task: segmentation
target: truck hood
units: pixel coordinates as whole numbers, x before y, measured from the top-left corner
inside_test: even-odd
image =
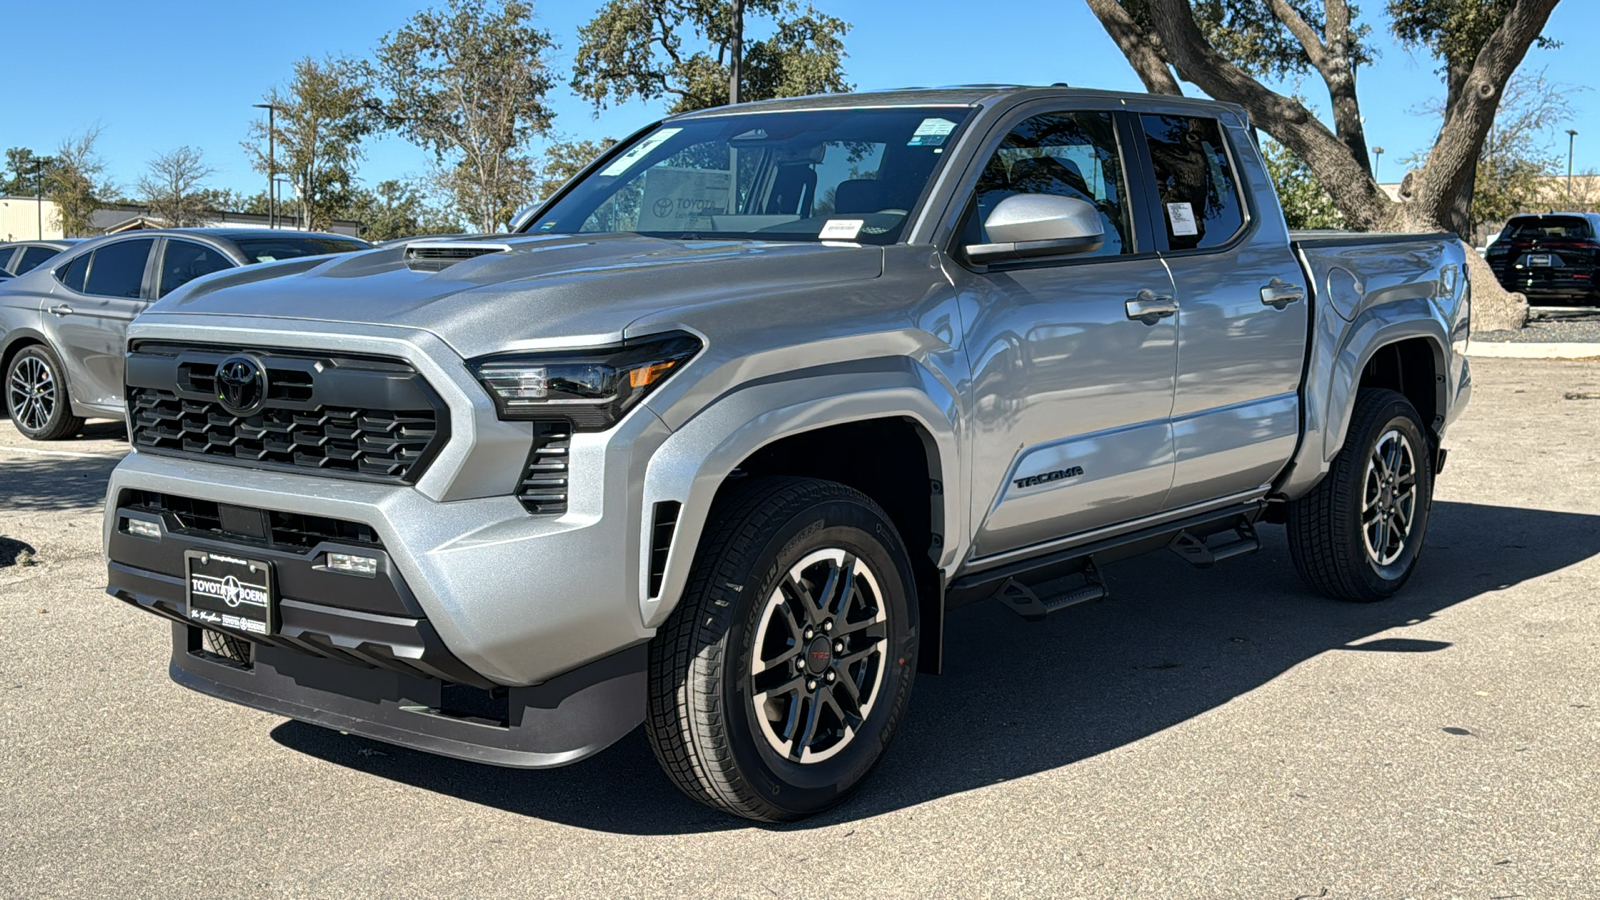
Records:
[[[293,260],[232,270],[194,281],[153,305],[149,312],[170,316],[217,316],[406,326],[433,332],[464,356],[543,345],[616,342],[636,318],[674,308],[765,297],[876,278],[882,273],[882,250],[873,246],[753,241],[678,241],[623,234],[496,236],[426,244],[485,250],[481,255],[431,271],[400,247],[312,260]]]

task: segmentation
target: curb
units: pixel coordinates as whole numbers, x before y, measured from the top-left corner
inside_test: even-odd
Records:
[[[1600,359],[1600,342],[1512,342],[1470,341],[1466,352],[1469,357],[1531,359]]]

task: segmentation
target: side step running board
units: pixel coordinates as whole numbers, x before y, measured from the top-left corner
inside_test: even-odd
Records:
[[[1234,526],[1234,538],[1217,544],[1208,544],[1205,538],[1196,535],[1186,530],[1174,535],[1167,548],[1198,568],[1207,568],[1223,560],[1257,551],[1262,546],[1251,521],[1242,517]]]
[[[999,588],[996,595],[1006,606],[1025,619],[1036,621],[1044,618],[1051,613],[1082,603],[1105,598],[1108,594],[1108,590],[1091,558],[1081,573],[1084,580],[1084,585],[1047,599],[1039,597],[1034,590],[1014,578],[1008,578]]]

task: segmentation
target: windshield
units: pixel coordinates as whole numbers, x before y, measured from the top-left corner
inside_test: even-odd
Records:
[[[1574,216],[1543,216],[1516,220],[1508,225],[1508,239],[1516,241],[1554,240],[1569,239],[1585,239],[1591,237],[1587,223],[1583,218]]]
[[[269,262],[309,256],[351,252],[373,248],[371,244],[354,238],[268,237],[259,238],[245,237],[233,240],[250,262]]]
[[[679,239],[841,240],[885,245],[897,241],[955,132],[971,112],[965,106],[756,113],[674,121],[648,134],[582,180],[525,230],[531,233],[574,234],[624,232]]]

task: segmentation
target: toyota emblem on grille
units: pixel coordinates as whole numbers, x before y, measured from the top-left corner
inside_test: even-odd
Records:
[[[217,397],[226,411],[237,416],[250,416],[260,411],[267,397],[267,381],[265,369],[257,360],[247,356],[233,356],[223,361],[216,371]]]

